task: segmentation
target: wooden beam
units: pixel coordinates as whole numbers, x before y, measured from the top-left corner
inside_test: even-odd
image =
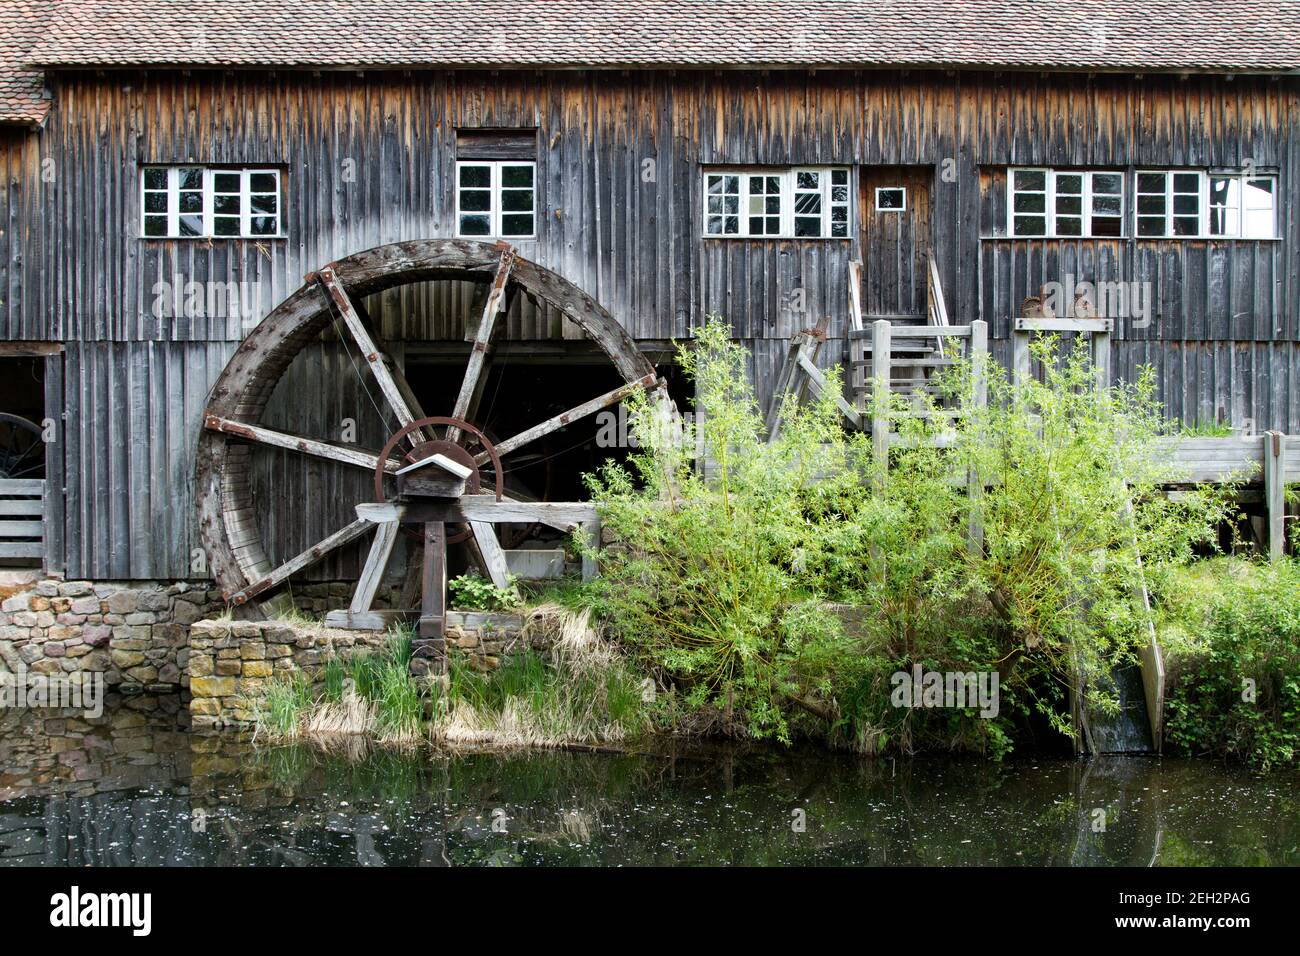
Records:
[[[890,376],[892,325],[888,320],[876,320],[872,327],[872,375],[873,389],[872,436],[873,456],[876,468],[875,482],[880,483],[884,481],[888,470],[888,456],[890,423],[889,408],[891,383]]]
[[[821,371],[805,354],[801,353],[796,357],[800,367],[809,378],[811,386],[819,397],[827,390],[827,382]],[[837,393],[833,397],[842,415],[857,429],[863,429],[863,423],[861,418],[858,414],[844,399],[842,395]]]
[[[504,589],[510,586],[508,565],[495,531],[491,523],[477,520],[469,521],[473,541],[476,547],[484,569],[495,587]]]
[[[214,415],[206,415],[203,426],[209,430],[272,446],[303,453],[357,467],[373,473],[380,461],[376,453],[351,448],[231,420]],[[391,459],[385,463],[385,472],[396,474],[400,463]]]
[[[1066,318],[1062,317],[1044,318],[1017,317],[1013,321],[1013,331],[1028,332],[1114,332],[1114,320],[1107,318]]]
[[[863,314],[861,293],[862,289],[862,263],[858,260],[851,260],[848,266],[849,298],[849,322],[851,331],[863,331]]]
[[[983,409],[987,404],[988,382],[988,326],[984,320],[972,321],[969,354],[972,378],[970,400],[974,410]],[[967,534],[967,548],[969,554],[977,556],[984,554],[983,496],[985,491],[983,478],[973,466],[967,474],[967,490],[969,514]]]
[[[611,405],[615,404],[635,393],[657,384],[659,380],[654,373],[622,386],[566,411],[496,444],[498,456],[503,457],[544,436]],[[482,452],[475,457],[476,464],[482,465],[491,460],[488,452]]]
[[[359,520],[374,522],[390,521],[425,522],[439,520],[451,523],[475,522],[498,523],[562,523],[571,526],[597,519],[598,513],[594,505],[581,502],[529,502],[510,500],[497,501],[492,494],[465,495],[454,501],[386,502],[364,503],[355,506]]]
[[[375,631],[385,631],[393,624],[407,621],[418,612],[409,610],[384,609],[362,612],[354,612],[350,610],[336,610],[327,612],[324,621],[326,627],[352,630]]]
[[[1016,329],[1012,334],[1012,375],[1013,383],[1019,385],[1027,383],[1032,373],[1030,343],[1030,332]]]
[[[1268,529],[1268,552],[1270,560],[1280,560],[1285,551],[1286,480],[1286,448],[1285,435],[1278,431],[1267,431],[1264,436],[1264,458],[1263,477]]]
[[[331,266],[327,266],[316,273],[316,277],[325,290],[371,370],[385,399],[396,415],[400,426],[404,427],[416,420],[390,368],[388,358],[375,342],[341,282]],[[410,437],[414,445],[425,438],[416,431]]]
[[[353,522],[287,561],[235,593],[224,595],[230,603],[241,605],[281,584],[294,574],[319,560],[331,551],[350,542],[366,532],[374,522],[360,517]]]
[[[20,520],[5,520],[0,522],[0,538],[40,538],[43,534],[43,522],[39,520],[30,521]]]
[[[46,357],[62,353],[65,349],[64,343],[60,342],[38,341],[9,341],[0,343],[0,357]]]
[[[487,297],[473,341],[465,373],[451,416],[464,419],[470,412],[481,389],[481,378],[493,332],[506,300],[505,295],[508,282],[516,256],[515,250],[506,243],[498,243],[501,250],[499,263]],[[455,441],[459,438],[460,430],[453,427],[448,429],[446,440]]]
[[[5,478],[0,480],[0,496],[38,496],[44,494],[45,484],[44,479]]]
[[[377,524],[375,537],[360,575],[349,609],[351,613],[358,614],[370,610],[387,566],[401,526],[396,522]]]
[[[446,570],[446,530],[443,522],[433,521],[425,524],[421,612],[418,624],[418,643],[412,652],[417,656],[432,660],[432,668],[440,674],[445,668]]]

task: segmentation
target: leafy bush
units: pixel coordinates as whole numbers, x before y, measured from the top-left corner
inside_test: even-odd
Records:
[[[1162,596],[1165,609],[1160,635],[1166,650],[1167,673],[1166,744],[1172,752],[1194,755],[1219,755],[1267,768],[1300,760],[1300,564],[1292,559],[1269,565],[1222,559],[1169,578]]]
[[[458,610],[473,611],[506,612],[517,610],[524,602],[512,577],[510,587],[500,588],[474,572],[451,579],[448,583],[452,604]]]
[[[1106,678],[1113,666],[1130,660],[1145,637],[1143,612],[1133,598],[1144,570],[1186,563],[1195,544],[1210,540],[1227,507],[1225,495],[1205,490],[1172,502],[1157,491],[1172,475],[1152,443],[1161,430],[1150,374],[1099,397],[1085,350],[1076,349],[1057,362],[1052,339],[1034,346],[1045,368],[1043,380],[1012,384],[995,366],[988,369],[989,405],[951,424],[892,397],[883,409],[899,428],[887,474],[878,473],[867,437],[844,433],[831,395],[839,389],[834,371],[824,398],[801,407],[788,401],[779,438],[770,444],[744,371],[749,359],[720,320],[711,320],[678,358],[696,387],[697,422],[676,442],[646,402],[633,403],[633,423],[643,452],[588,479],[594,499],[618,543],[602,551],[599,607],[617,639],[638,650],[680,695],[687,710],[715,712],[753,736],[788,740],[798,724],[864,750],[943,745],[1005,753],[1010,711],[1036,709],[1064,733],[1071,730],[1065,690],[1081,672],[1091,704],[1114,707]],[[899,709],[889,705],[889,676],[914,664],[938,671],[997,671],[1004,716],[977,720],[972,711]],[[957,397],[970,386],[970,368],[959,367],[941,386]],[[973,469],[989,487],[982,496],[967,498],[964,479]],[[967,526],[977,517],[983,528],[983,551],[967,547]],[[707,465],[697,469],[688,449],[700,451]]]

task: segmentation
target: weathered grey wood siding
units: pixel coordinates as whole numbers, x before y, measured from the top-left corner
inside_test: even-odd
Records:
[[[1061,271],[1157,280],[1162,319],[1134,337],[1186,340],[1264,341],[1300,339],[1294,254],[1297,240],[1297,81],[1264,77],[1212,78],[824,72],[817,74],[480,74],[476,73],[67,75],[57,80],[55,107],[35,150],[7,148],[8,219],[24,223],[26,256],[4,259],[8,285],[21,276],[22,296],[7,295],[0,319],[5,338],[230,340],[243,335],[237,318],[158,319],[156,284],[175,279],[248,283],[257,318],[299,285],[303,274],[331,260],[384,242],[452,234],[454,133],[457,127],[527,127],[539,130],[539,205],[545,212],[537,241],[520,244],[524,253],[584,286],[643,340],[682,336],[708,311],[726,314],[742,338],[780,338],[824,314],[843,318],[846,263],[856,252],[856,241],[748,241],[700,239],[700,165],[714,163],[926,164],[935,168],[933,237],[954,314],[989,319],[997,336],[1024,296]],[[1128,166],[1238,166],[1248,160],[1280,171],[1283,237],[1274,242],[999,241],[1004,199],[999,171],[1009,164]],[[287,239],[266,241],[141,241],[137,171],[144,162],[283,164],[287,170]],[[389,329],[416,338],[455,334],[454,310],[444,297],[389,298]],[[514,334],[540,338],[557,333],[556,322],[519,318]],[[805,289],[808,314],[793,315],[786,304],[793,288]]]
[[[791,333],[825,318],[842,334],[847,307],[847,263],[860,254],[857,241],[746,241],[701,239],[701,164],[921,165],[933,169],[931,235],[954,322],[986,318],[1002,355],[1011,318],[1027,295],[1062,277],[1152,281],[1159,307],[1149,328],[1119,327],[1115,368],[1132,375],[1139,363],[1155,364],[1168,412],[1189,422],[1219,417],[1299,431],[1300,207],[1300,82],[1294,78],[901,73],[265,73],[58,74],[51,116],[41,133],[0,132],[0,338],[68,341],[50,412],[65,417],[64,563],[69,576],[185,577],[195,542],[189,484],[200,411],[210,384],[250,324],[300,285],[304,274],[345,255],[389,241],[453,235],[454,130],[469,127],[537,128],[540,236],[519,249],[592,293],[641,341],[682,338],[709,313],[722,314],[753,351],[757,391],[766,396]],[[1279,173],[1281,238],[1275,241],[1011,240],[1002,235],[1007,165],[1240,166],[1248,160]],[[148,162],[272,164],[286,169],[285,240],[204,242],[140,240],[138,169]],[[370,307],[391,342],[460,338],[472,288],[388,292]],[[158,312],[176,280],[227,283],[250,294],[244,312],[175,319]],[[508,334],[521,339],[562,338],[564,323],[520,300],[511,311]],[[359,398],[334,364],[321,378],[321,407],[333,413]],[[280,467],[281,495],[314,494],[310,468]],[[286,549],[315,529],[277,533]],[[834,338],[823,352],[825,363],[843,354]]]

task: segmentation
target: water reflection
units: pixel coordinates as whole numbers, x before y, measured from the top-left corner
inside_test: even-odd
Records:
[[[1000,766],[972,760],[865,761],[836,754],[706,751],[629,756],[565,753],[443,755],[366,750],[329,754],[305,747],[254,749],[247,739],[192,734],[175,698],[121,700],[95,722],[44,711],[0,714],[0,865],[331,865],[742,864],[1279,865],[1300,863],[1297,774],[1260,776],[1210,763],[1133,758],[1019,761]]]

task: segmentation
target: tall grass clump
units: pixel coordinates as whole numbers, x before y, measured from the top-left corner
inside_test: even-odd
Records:
[[[424,717],[424,690],[420,681],[410,675],[411,633],[404,627],[391,631],[383,649],[346,658],[331,657],[324,666],[319,686],[315,691],[302,675],[273,681],[264,700],[257,707],[257,731],[275,739],[290,739],[305,736],[321,739],[366,734],[382,743],[411,743],[422,737]]]
[[[487,672],[475,670],[464,656],[451,656],[446,690],[434,728],[435,737],[451,745],[488,745],[500,747],[614,743],[637,737],[649,729],[649,713],[642,684],[625,661],[593,628],[589,611],[572,612],[558,605],[543,605],[531,611],[525,628],[545,631],[550,639],[549,659],[531,648],[507,657],[497,669]]]

